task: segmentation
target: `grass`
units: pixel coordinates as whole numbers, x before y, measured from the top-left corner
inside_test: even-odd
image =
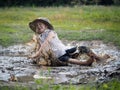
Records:
[[[97,85],[93,84],[89,84],[81,85],[83,84],[79,85],[70,85],[72,84],[68,85],[63,85],[59,84],[57,85],[53,85],[46,83],[42,83],[43,81],[38,80],[35,82],[39,85],[35,86],[33,85],[32,87],[24,86],[17,85],[13,86],[9,87],[11,86],[0,86],[0,90],[120,90],[120,81],[115,79],[112,80],[108,82]]]
[[[96,90],[120,90],[120,81],[119,81],[115,79],[114,79],[109,82],[104,83],[96,87],[97,88],[99,88]]]
[[[51,22],[55,28],[56,32],[58,32],[59,35],[61,39],[76,40],[102,40],[106,42],[112,42],[116,45],[120,47],[120,39],[119,41],[120,36],[120,32],[119,28],[120,22],[120,7],[111,6],[107,7],[103,6],[82,6],[80,7],[48,7],[44,8],[38,7],[24,7],[0,8],[0,45],[5,46],[7,46],[20,43],[24,43],[30,40],[32,37],[33,32],[29,29],[28,24],[31,21],[36,18],[41,17],[45,17],[49,18]]]
[[[106,6],[83,6],[79,7],[48,7],[44,8],[38,7],[24,7],[0,8],[0,45],[5,46],[22,43],[28,42],[32,37],[33,32],[29,29],[28,24],[31,21],[36,18],[41,17],[45,17],[49,18],[51,22],[55,28],[56,31],[59,35],[61,39],[74,40],[79,40],[77,41],[86,40],[102,40],[105,42],[112,42],[117,46],[120,48],[120,25],[120,7],[110,6],[104,7]],[[113,81],[106,83],[102,84],[98,87],[94,86],[93,87],[89,86],[83,86],[77,87],[73,85],[67,86],[57,85],[52,87],[52,89],[53,90],[119,90],[120,88],[120,82],[118,81],[114,81],[113,79]],[[43,84],[43,87],[38,87],[38,90],[48,90],[49,87],[51,87],[47,84]],[[12,90],[30,90],[26,87],[22,87],[20,86],[11,89]],[[11,88],[6,86],[4,87],[0,87],[0,90],[11,90],[9,89]]]

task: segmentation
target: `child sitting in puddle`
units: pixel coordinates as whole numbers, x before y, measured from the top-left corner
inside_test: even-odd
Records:
[[[29,58],[34,59],[41,56],[41,53],[42,49],[46,49],[45,48],[50,46],[51,50],[52,50],[55,57],[59,60],[63,62],[74,64],[80,65],[89,66],[95,61],[93,60],[101,60],[102,58],[98,56],[94,53],[89,48],[85,46],[82,46],[70,48],[68,49],[62,42],[58,37],[57,33],[54,30],[54,28],[50,22],[47,18],[40,18],[36,19],[29,23],[29,26],[38,36],[39,47],[36,53],[30,56]],[[77,54],[85,54],[90,57],[88,60],[84,61],[82,61],[75,59],[75,55]]]

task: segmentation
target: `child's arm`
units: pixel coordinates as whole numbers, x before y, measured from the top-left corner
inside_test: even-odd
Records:
[[[48,36],[44,42],[43,41],[43,45],[42,43],[41,46],[39,50],[33,55],[29,58],[35,58],[39,56],[40,56],[41,50],[45,48],[45,47],[49,47],[46,45],[48,45],[50,41],[54,38],[55,34],[54,32],[50,32],[48,35]]]
[[[36,51],[38,51],[39,50],[41,46],[41,42],[40,42],[38,34],[36,34],[36,38],[37,42],[36,47]]]

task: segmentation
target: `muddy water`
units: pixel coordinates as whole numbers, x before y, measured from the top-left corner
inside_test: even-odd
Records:
[[[111,44],[105,44],[101,41],[80,41],[82,42],[74,41],[71,42],[65,41],[65,44],[69,46],[82,45],[84,45],[90,47],[93,51],[99,55],[109,54],[110,56],[111,57],[104,62],[100,62],[98,63],[94,62],[92,66],[82,66],[69,64],[68,66],[56,67],[52,67],[38,66],[34,64],[32,64],[32,60],[26,58],[28,54],[29,56],[31,47],[26,45],[16,45],[5,48],[4,48],[0,46],[0,81],[5,81],[9,82],[9,80],[13,75],[15,79],[15,80],[19,82],[35,83],[34,82],[35,78],[40,78],[44,80],[48,80],[51,81],[56,84],[62,83],[63,84],[73,83],[74,84],[86,83],[97,82],[102,82],[106,80],[111,79],[111,77],[119,78],[120,72],[120,52],[116,47]]]

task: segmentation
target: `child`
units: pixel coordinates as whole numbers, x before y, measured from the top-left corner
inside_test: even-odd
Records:
[[[34,59],[40,56],[41,54],[41,50],[45,48],[46,46],[47,48],[49,44],[51,48],[51,49],[53,52],[56,58],[59,58],[57,59],[63,62],[71,63],[72,64],[83,65],[87,66],[91,65],[94,61],[96,58],[96,60],[100,60],[101,58],[94,54],[88,47],[82,46],[76,47],[69,49],[64,45],[58,37],[56,32],[55,32],[53,27],[51,23],[50,23],[48,19],[44,18],[39,18],[37,19],[36,19],[29,23],[29,27],[36,33],[38,34],[39,38],[38,38],[40,42],[41,43],[39,49],[38,47],[38,51],[33,55],[29,57],[32,59]],[[75,53],[79,53],[81,54],[85,53],[90,57],[89,60],[83,61],[85,62],[75,59],[74,57]]]

